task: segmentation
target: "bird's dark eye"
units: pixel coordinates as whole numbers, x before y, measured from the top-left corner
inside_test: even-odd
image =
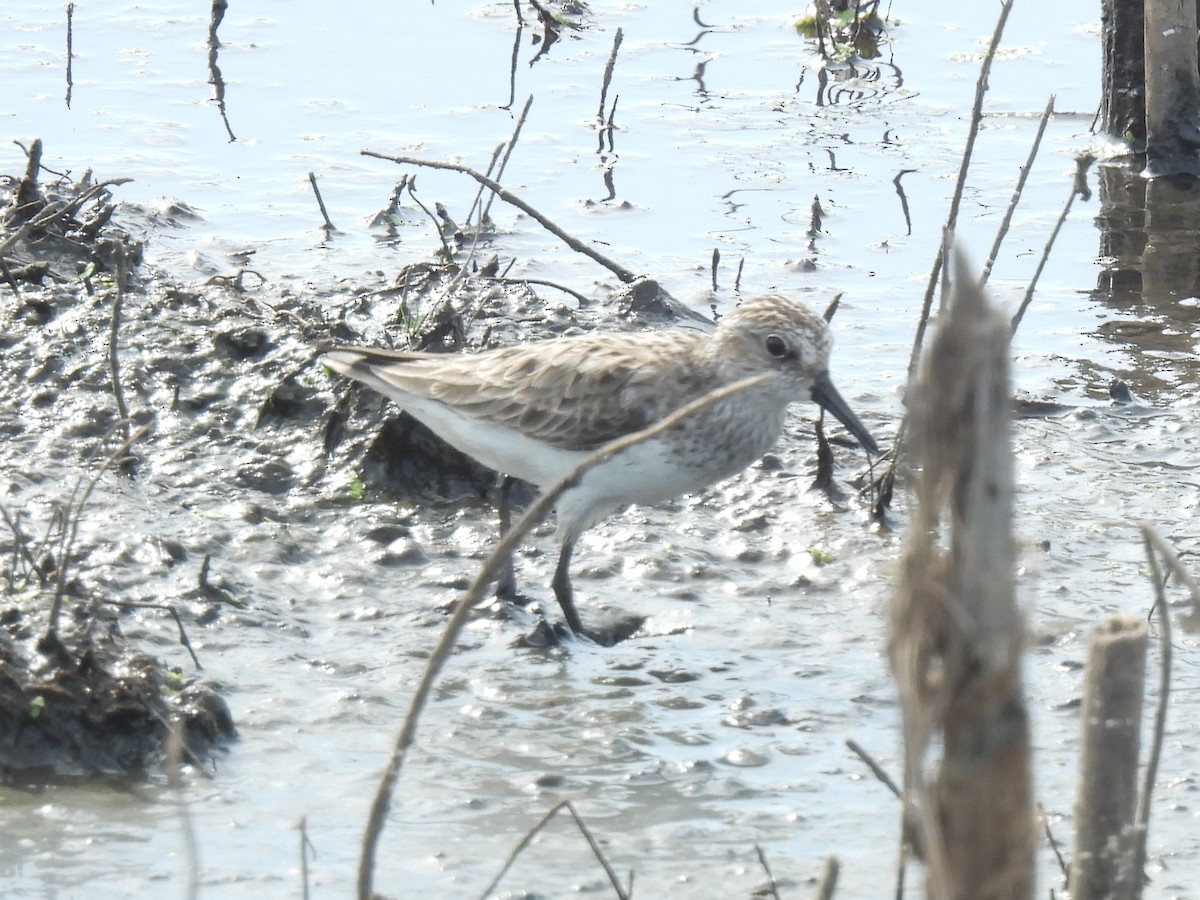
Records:
[[[766,338],[765,347],[768,353],[775,358],[784,358],[788,352],[788,348],[784,339],[777,335],[771,334]]]

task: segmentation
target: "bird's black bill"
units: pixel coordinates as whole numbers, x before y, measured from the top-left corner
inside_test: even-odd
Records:
[[[812,389],[811,395],[814,402],[837,418],[860,443],[867,453],[878,456],[879,450],[877,444],[865,427],[843,399],[831,381],[827,372],[817,376]]]

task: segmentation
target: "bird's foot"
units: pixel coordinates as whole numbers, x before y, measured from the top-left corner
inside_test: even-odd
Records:
[[[645,621],[645,616],[626,616],[599,628],[586,628],[580,633],[575,632],[564,622],[551,623],[542,616],[538,616],[534,628],[522,638],[522,645],[541,649],[568,645],[573,642],[581,640],[590,642],[603,647],[611,647],[631,637],[639,631]]]

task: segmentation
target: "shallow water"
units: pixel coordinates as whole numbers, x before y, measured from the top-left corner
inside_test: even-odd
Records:
[[[284,374],[296,373],[327,404],[334,385],[306,364],[307,347],[278,320],[258,320],[252,298],[343,308],[358,285],[378,286],[437,245],[432,227],[411,202],[396,246],[366,228],[404,169],[358,155],[361,149],[465,161],[479,169],[512,129],[508,81],[515,26],[511,4],[355,4],[352,16],[315,2],[233,4],[219,32],[232,144],[209,97],[205,14],[167,2],[76,8],[72,108],[64,107],[62,6],[38,3],[1,12],[0,67],[7,79],[0,114],[10,138],[44,138],[49,166],[136,178],[117,197],[161,210],[167,197],[195,208],[199,218],[152,232],[150,263],[204,294],[174,301],[158,287],[130,303],[123,339],[137,403],[160,411],[140,480],[105,479],[82,537],[83,571],[97,592],[188,603],[202,556],[248,607],[189,630],[209,676],[225,688],[242,736],[212,774],[189,773],[186,803],[198,838],[202,892],[230,898],[298,890],[301,816],[317,854],[308,867],[316,896],[349,893],[371,797],[429,647],[495,534],[487,504],[353,502],[345,488],[359,461],[347,454],[325,463],[319,422],[289,420],[258,426],[259,407]],[[841,897],[878,896],[891,889],[898,836],[898,804],[843,745],[852,737],[900,777],[898,713],[884,657],[886,597],[902,534],[877,531],[851,488],[838,504],[807,490],[814,463],[808,410],[799,411],[772,464],[662,509],[634,509],[599,526],[580,543],[576,577],[586,619],[611,609],[650,615],[645,635],[614,648],[543,652],[514,647],[527,626],[491,614],[476,619],[434,693],[383,836],[376,888],[389,895],[477,896],[527,829],[560,799],[571,799],[640,896],[744,896],[766,881],[753,847],[761,846],[784,895],[802,896],[828,853],[842,858]],[[738,263],[744,292],[779,289],[821,304],[841,290],[834,378],[881,443],[895,433],[916,314],[953,186],[990,10],[940,2],[901,9],[877,68],[823,92],[811,47],[791,32],[794,7],[723,2],[702,7],[703,35],[685,4],[603,5],[535,64],[526,26],[515,76],[515,109],[536,96],[504,183],[557,222],[701,309],[730,306]],[[1094,202],[1075,205],[1013,346],[1018,390],[1063,404],[1064,413],[1017,421],[1021,587],[1034,635],[1027,668],[1037,754],[1037,792],[1060,842],[1070,843],[1080,669],[1092,625],[1110,611],[1142,612],[1152,602],[1136,521],[1149,517],[1181,549],[1197,542],[1195,303],[1105,301]],[[958,232],[982,260],[1050,90],[1058,108],[990,286],[1001,303],[1016,305],[1063,202],[1098,99],[1098,24],[1093,3],[1016,8],[997,64]],[[183,889],[188,869],[175,798],[157,782],[131,791],[93,787],[0,792],[0,885],[5,896],[155,895]],[[103,350],[87,343],[105,309],[83,301],[40,334],[23,332],[7,310],[12,407],[26,429],[4,452],[6,503],[40,521],[91,461],[102,430],[80,424],[111,401],[105,380],[84,378],[47,404],[19,376],[48,358],[103,374]],[[1176,631],[1176,681],[1150,840],[1152,887],[1161,896],[1191,896],[1199,879],[1196,637]],[[517,261],[511,274],[550,279],[602,298],[616,279],[499,203],[491,252]],[[502,897],[604,890],[603,876],[576,830],[559,821],[540,837],[503,882]],[[610,96],[619,95],[614,152],[598,154],[594,117],[615,27],[625,29]],[[418,194],[462,220],[475,190],[462,176],[422,170]],[[527,592],[548,600],[554,542],[547,526],[522,554],[520,576]],[[213,357],[212,334],[259,327],[272,339],[264,358]],[[167,658],[185,662],[169,621],[130,616],[126,632]],[[237,270],[245,253],[269,282],[247,302],[201,280]],[[325,239],[306,176],[315,171],[338,232]],[[1117,408],[1106,393],[1114,376],[1129,382],[1142,403]],[[545,289],[546,312],[574,311],[573,298]],[[839,450],[839,480],[850,481],[863,460]],[[16,147],[0,151],[0,170],[19,172],[24,157]],[[1043,887],[1059,884],[1051,851],[1041,849]],[[825,212],[821,234],[807,236],[814,195]],[[159,540],[178,540],[187,557],[172,565]],[[907,224],[893,180],[900,171],[912,222]],[[722,257],[715,293],[708,268],[714,246]],[[261,480],[264,465],[283,461],[285,477]],[[601,203],[609,163],[617,196]],[[808,549],[828,551],[833,563],[818,567]],[[170,408],[174,388],[192,407]]]

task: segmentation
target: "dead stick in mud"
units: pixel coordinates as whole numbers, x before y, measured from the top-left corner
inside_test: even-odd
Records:
[[[572,249],[585,255],[612,272],[624,283],[631,283],[637,279],[637,275],[569,234],[519,197],[509,192],[499,184],[481,173],[459,164],[401,156],[392,156],[363,149],[362,155],[389,161],[402,165],[412,165],[457,172],[469,176],[484,185],[503,201],[523,211]]]
[[[15,297],[20,300],[21,295],[19,286],[13,273],[8,264],[8,260],[0,256],[0,272],[3,276],[5,281],[10,287]]]
[[[43,146],[40,138],[35,138],[27,152],[27,162],[25,174],[18,183],[16,195],[16,206],[18,211],[36,204],[39,198],[38,181],[38,173],[40,168]]]
[[[1047,262],[1052,248],[1077,196],[1085,200],[1090,199],[1091,193],[1086,180],[1086,173],[1096,156],[1086,153],[1076,158],[1077,169],[1074,175],[1070,194],[1046,242],[1041,256],[1018,309],[1011,319],[1011,331],[1015,334],[1024,314],[1031,302],[1038,282]]]
[[[561,810],[566,809],[570,814],[601,865],[620,900],[629,900],[632,892],[632,884],[627,888],[622,886],[615,872],[605,857],[601,848],[570,800],[560,802],[545,814],[523,837],[510,853],[502,869],[480,895],[482,900],[486,900],[495,890],[521,853],[531,844],[533,840]]]
[[[1007,233],[1038,151],[1049,120],[1054,110],[1055,95],[1051,94],[1043,113],[1025,164],[1022,168],[1012,196],[1001,222],[982,272],[980,279],[981,284],[986,284],[1002,243]]]
[[[603,132],[605,121],[605,109],[607,95],[611,82],[619,49],[623,40],[623,28],[618,27],[615,33],[612,48],[603,74],[597,118],[597,127],[599,131]]]
[[[109,340],[109,359],[111,383],[126,440],[130,438],[131,424],[120,378],[119,366],[118,339],[122,308],[125,294],[126,266],[126,258],[123,244],[119,239],[111,243],[116,264],[116,286],[110,323]]]
[[[376,849],[391,803],[391,798],[408,750],[414,741],[418,721],[437,677],[450,655],[473,609],[482,601],[488,586],[498,575],[521,540],[547,516],[563,492],[576,484],[586,473],[632,447],[658,435],[720,401],[757,385],[769,378],[770,374],[760,374],[714,390],[690,403],[648,428],[605,445],[580,462],[569,475],[541,494],[497,544],[484,562],[469,590],[456,606],[428,660],[425,670],[417,684],[410,705],[374,799],[362,845],[357,883],[359,900],[372,900]]]
[[[68,2],[66,9],[66,15],[67,19],[66,26],[66,87],[65,103],[69,110],[71,102],[73,87],[73,17],[75,6],[74,2]]]
[[[316,179],[314,172],[310,171],[308,174],[308,178],[317,201],[324,221],[324,228],[329,232],[337,231],[330,218]]]
[[[465,263],[461,266],[444,292],[446,298],[450,297],[455,287],[464,276],[468,265],[474,257],[484,223],[488,216],[495,194],[490,193],[479,215],[472,244]],[[494,180],[499,184],[522,130],[533,101],[533,95],[530,93],[515,123],[512,135],[506,145]],[[463,328],[464,332],[471,328],[482,309],[486,298],[481,296],[479,301],[466,319]],[[477,194],[472,212],[480,200],[481,195]],[[471,215],[470,210],[467,217],[469,223]],[[480,192],[485,189],[481,185]]]

